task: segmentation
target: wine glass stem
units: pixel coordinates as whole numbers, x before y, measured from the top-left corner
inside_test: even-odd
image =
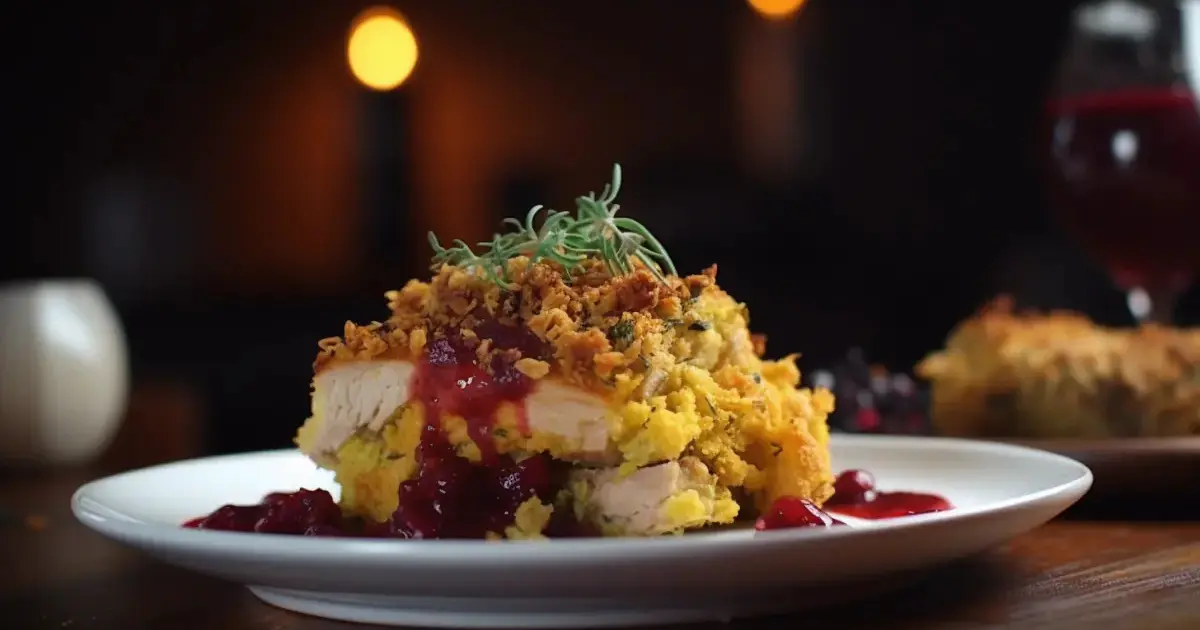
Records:
[[[1137,321],[1142,324],[1153,322],[1165,326],[1172,325],[1179,292],[1172,289],[1150,290],[1140,287],[1135,287],[1127,292],[1127,303],[1130,310]]]

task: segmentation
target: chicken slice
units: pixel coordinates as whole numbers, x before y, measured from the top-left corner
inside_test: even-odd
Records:
[[[358,431],[379,432],[399,407],[410,401],[411,383],[417,365],[407,360],[341,362],[320,372],[314,379],[312,418],[305,430],[307,436],[300,449],[321,465],[328,466],[334,462],[334,455],[344,442]],[[531,442],[549,450],[552,457],[569,461],[597,463],[612,463],[615,449],[611,446],[607,404],[600,396],[551,379],[538,380],[524,402]]]
[[[692,529],[711,524],[730,523],[737,516],[739,507],[728,489],[718,485],[716,479],[700,461],[690,456],[681,459],[625,472],[620,468],[592,469],[578,469],[572,472],[568,487],[574,495],[576,517],[583,522],[595,526],[605,535],[638,536],[652,536]]]

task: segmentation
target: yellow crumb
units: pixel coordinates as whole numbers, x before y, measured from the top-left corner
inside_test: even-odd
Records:
[[[517,370],[533,379],[540,379],[546,376],[550,370],[550,364],[544,361],[526,357],[517,360],[514,365]]]
[[[801,388],[794,356],[764,361],[764,339],[749,332],[749,310],[717,286],[715,266],[700,274],[661,281],[643,267],[615,278],[598,261],[589,261],[568,280],[556,264],[517,257],[508,262],[509,288],[503,289],[474,270],[445,265],[428,282],[414,281],[386,295],[391,313],[386,322],[360,326],[348,322],[340,339],[323,339],[313,369],[319,373],[343,362],[390,359],[413,360],[431,341],[453,334],[473,349],[481,367],[499,355],[532,379],[570,386],[599,397],[606,405],[607,451],[624,472],[689,456],[711,471],[710,487],[673,497],[664,508],[667,518],[685,528],[730,520],[739,512],[732,490],[737,489],[759,505],[782,494],[797,494],[820,505],[833,492],[826,420],[834,405],[829,391]],[[344,488],[342,504],[348,512],[379,518],[395,508],[398,485],[414,472],[415,447],[426,418],[419,402],[409,402],[379,436],[361,430],[344,444],[332,466]],[[570,460],[582,446],[562,436],[526,430],[520,407],[506,402],[496,410],[491,436],[496,452],[513,454],[545,452],[557,459]],[[482,450],[464,419],[443,414],[440,426],[461,456],[479,462]],[[497,324],[526,332],[542,350],[507,348],[488,332]],[[296,437],[302,447],[324,420],[314,391],[314,413]],[[536,520],[530,520],[520,530],[529,535]],[[522,506],[530,519],[541,512]]]

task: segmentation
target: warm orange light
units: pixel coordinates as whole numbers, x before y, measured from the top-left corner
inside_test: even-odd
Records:
[[[403,83],[412,73],[418,60],[418,45],[414,34],[406,21],[398,12],[386,7],[377,7],[366,10],[357,17],[352,26],[347,45],[347,56],[351,72],[365,86],[376,91],[386,91],[394,89]]]
[[[747,0],[749,6],[762,16],[768,19],[777,20],[787,19],[797,14],[804,4],[806,0]]]

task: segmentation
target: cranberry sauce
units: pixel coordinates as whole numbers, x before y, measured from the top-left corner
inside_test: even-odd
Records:
[[[552,462],[545,453],[532,456],[518,462],[507,456],[495,456],[489,466],[474,465],[458,455],[445,440],[439,428],[429,424],[418,450],[419,470],[413,478],[401,484],[398,508],[387,522],[367,525],[364,534],[371,536],[420,539],[435,538],[483,538],[488,532],[501,533],[513,523],[516,510],[526,500],[537,497],[544,501],[550,500],[560,484],[554,482]]]
[[[910,492],[883,492],[876,490],[874,477],[865,470],[848,470],[841,473],[835,480],[833,496],[825,503],[824,508],[830,512],[865,519],[876,520],[943,511],[954,508],[949,501],[939,495]],[[802,527],[820,527],[845,524],[807,500],[787,496],[777,499],[771,506],[757,521],[755,526],[758,531]]]
[[[518,461],[496,452],[492,432],[496,412],[502,403],[516,403],[523,423],[523,401],[532,388],[532,381],[514,367],[516,356],[544,358],[547,349],[531,333],[493,323],[476,330],[477,336],[489,339],[499,351],[486,367],[479,364],[476,351],[478,345],[461,336],[435,335],[429,342],[411,383],[411,397],[424,405],[426,423],[417,451],[418,473],[400,485],[398,508],[385,523],[342,522],[340,510],[327,492],[303,490],[292,494],[272,494],[257,506],[225,506],[206,517],[186,522],[184,527],[308,535],[350,535],[397,538],[483,538],[488,532],[500,533],[513,524],[517,507],[532,497],[550,501],[561,484],[557,479],[557,466],[543,453]],[[482,461],[475,464],[459,456],[442,431],[440,419],[447,415],[461,416],[467,423],[472,438],[481,451]],[[554,529],[568,532],[570,525],[557,520]]]
[[[825,527],[844,524],[831,516],[807,500],[789,496],[784,496],[774,501],[771,506],[755,523],[755,529],[759,531],[804,527]]]
[[[513,524],[516,507],[532,497],[549,500],[558,484],[552,483],[552,461],[542,453],[517,462],[496,452],[493,434],[496,412],[504,402],[516,404],[524,425],[523,401],[534,383],[514,366],[517,357],[542,358],[547,350],[537,337],[523,330],[490,323],[476,330],[477,337],[489,339],[497,351],[487,365],[479,364],[476,341],[457,335],[440,335],[431,339],[411,383],[411,397],[424,405],[427,424],[417,451],[418,475],[400,485],[399,507],[388,522],[369,528],[389,536],[407,538],[479,538],[490,532],[500,533]],[[471,437],[480,450],[482,461],[475,465],[458,455],[446,439],[439,420],[451,414],[465,419]],[[526,433],[526,425],[517,428]]]
[[[341,511],[328,491],[302,489],[292,493],[275,493],[268,495],[258,505],[225,505],[207,516],[190,520],[183,525],[187,528],[316,536],[341,534],[343,523]]]
[[[875,520],[944,511],[952,509],[952,504],[944,498],[933,494],[910,492],[883,492],[875,489],[875,480],[870,473],[860,470],[846,470],[838,476],[834,484],[835,493],[826,503],[824,507],[829,511],[858,518]]]
[[[515,403],[523,410],[521,403],[531,390],[534,382],[515,368],[514,356],[542,357],[545,352],[537,338],[512,328],[495,325],[483,333],[499,350],[487,366],[480,365],[476,354],[477,342],[473,344],[459,336],[439,336],[431,339],[413,377],[410,389],[412,399],[420,401],[424,405],[427,422],[436,423],[440,417],[447,415],[460,416],[466,420],[471,437],[481,451],[485,465],[493,464],[497,458],[492,434],[496,410],[505,402]],[[528,427],[520,426],[519,430],[526,431]]]

